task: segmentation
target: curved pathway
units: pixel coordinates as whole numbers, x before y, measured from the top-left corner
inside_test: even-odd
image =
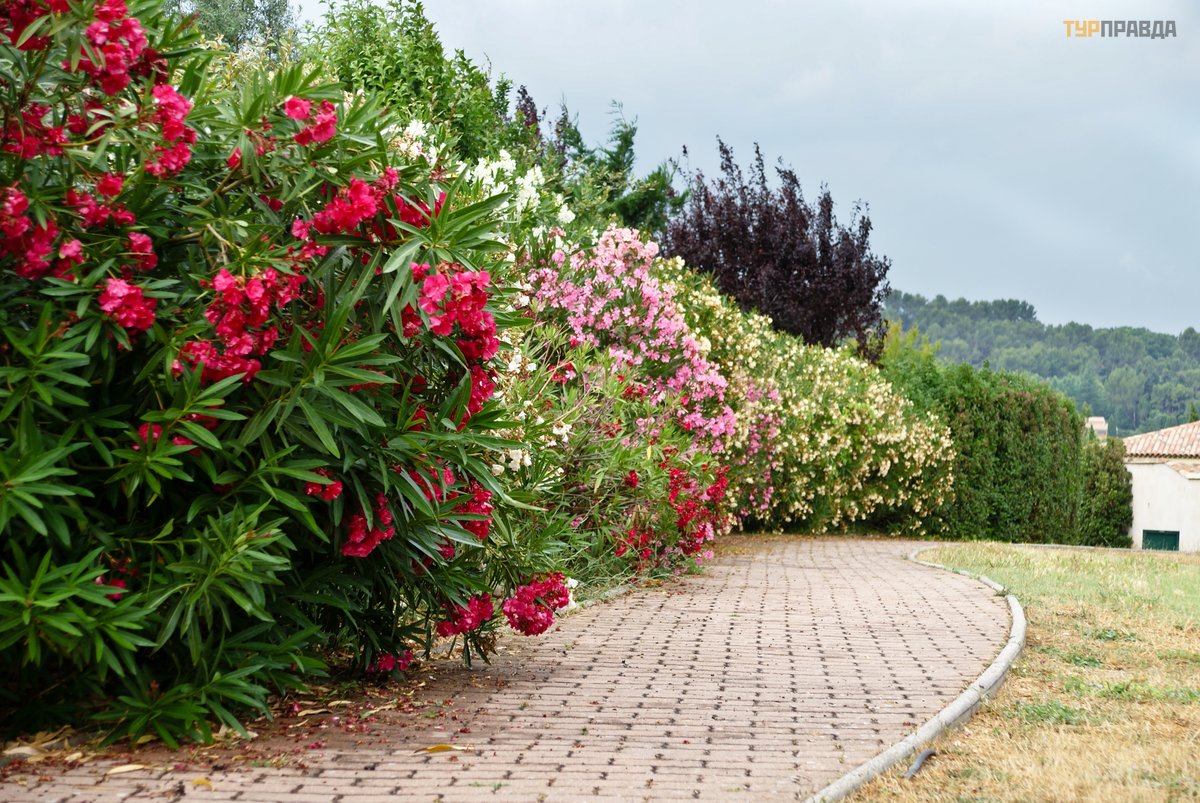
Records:
[[[304,754],[305,767],[269,768],[233,765],[218,771],[149,769],[104,775],[113,765],[101,763],[0,784],[0,799],[13,801],[232,800],[267,803],[430,801],[623,799],[787,800],[804,798],[908,734],[939,711],[983,671],[1007,640],[1010,616],[1003,599],[977,581],[904,561],[912,541],[759,537],[735,540],[705,573],[660,588],[644,589],[566,617],[553,631],[537,639],[506,638],[491,665],[433,671],[420,691],[421,701],[438,706],[436,715],[381,713],[369,738],[333,740]],[[446,743],[463,749],[420,750]]]

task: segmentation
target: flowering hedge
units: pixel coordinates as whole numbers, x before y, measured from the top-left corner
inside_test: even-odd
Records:
[[[6,135],[0,153],[0,532],[0,665],[13,681],[0,691],[2,717],[14,730],[87,715],[108,724],[113,735],[208,738],[215,723],[230,725],[333,661],[375,674],[405,669],[437,639],[456,639],[469,657],[487,654],[501,622],[528,636],[544,632],[571,600],[569,573],[596,584],[680,573],[711,556],[712,539],[739,524],[845,524],[866,519],[912,529],[950,488],[944,427],[912,410],[871,368],[843,353],[809,349],[734,305],[634,231],[576,219],[562,179],[534,148],[509,153],[489,136],[476,73],[463,67],[473,104],[472,141],[447,120],[400,117],[371,91],[325,79],[332,67],[213,55],[152,2],[0,0],[0,93]]]
[[[737,426],[727,448],[731,471],[731,494],[747,525],[797,528],[844,527],[855,522],[866,522],[888,530],[919,531],[936,528],[935,513],[952,494],[954,451],[949,432],[933,413],[921,413],[874,368],[847,352],[807,346],[797,338],[773,330],[767,317],[742,311],[733,301],[718,293],[710,280],[691,271],[677,259],[656,263],[655,271],[674,286],[689,326],[699,337],[708,360],[729,378],[726,398],[734,409]]]

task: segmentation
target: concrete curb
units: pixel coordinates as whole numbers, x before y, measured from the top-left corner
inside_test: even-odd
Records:
[[[913,733],[822,789],[807,799],[806,803],[826,803],[846,798],[861,786],[907,758],[949,729],[965,723],[982,703],[996,693],[1002,685],[1010,668],[1024,647],[1026,633],[1026,621],[1020,602],[1002,586],[986,577],[920,560],[916,557],[921,552],[941,545],[933,544],[916,549],[907,556],[909,560],[924,566],[956,573],[982,582],[997,593],[1006,595],[1011,617],[1010,638],[994,661],[964,692]]]

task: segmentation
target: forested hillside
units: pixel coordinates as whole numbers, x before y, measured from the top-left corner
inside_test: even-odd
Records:
[[[943,295],[930,299],[894,290],[885,301],[886,318],[902,323],[906,330],[914,327],[941,347],[937,355],[947,363],[964,362],[978,366],[986,363],[993,369],[1021,372],[1043,379],[1095,414],[1105,416],[1115,434],[1126,435],[1175,425],[1196,419],[1196,403],[1200,396],[1200,333],[1190,326],[1178,336],[1133,327],[1095,328],[1086,324],[1045,325],[1038,320],[1033,305],[1014,299],[990,301],[947,300]]]

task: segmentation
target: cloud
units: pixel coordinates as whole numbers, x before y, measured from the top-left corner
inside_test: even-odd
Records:
[[[1200,206],[1200,15],[1200,7],[1186,2],[971,2],[940,0],[822,2],[677,0],[433,0],[425,5],[446,44],[527,86],[538,103],[555,108],[562,99],[578,114],[585,136],[598,143],[608,131],[610,101],[621,100],[626,116],[639,120],[638,165],[644,170],[688,145],[692,163],[710,173],[716,168],[715,136],[722,135],[745,163],[757,141],[770,161],[780,155],[796,169],[810,195],[827,180],[841,211],[860,198],[870,202],[877,250],[893,258],[893,285],[920,293],[1029,299],[1045,316],[1093,323],[1145,325],[1173,332],[1200,322],[1189,292],[1195,258],[1189,235]],[[1067,39],[1062,22],[1084,14],[1099,19],[1176,20],[1176,39]],[[1084,282],[1110,291],[1085,297],[1077,288]],[[1138,254],[1136,271],[1122,263],[1124,254]]]

